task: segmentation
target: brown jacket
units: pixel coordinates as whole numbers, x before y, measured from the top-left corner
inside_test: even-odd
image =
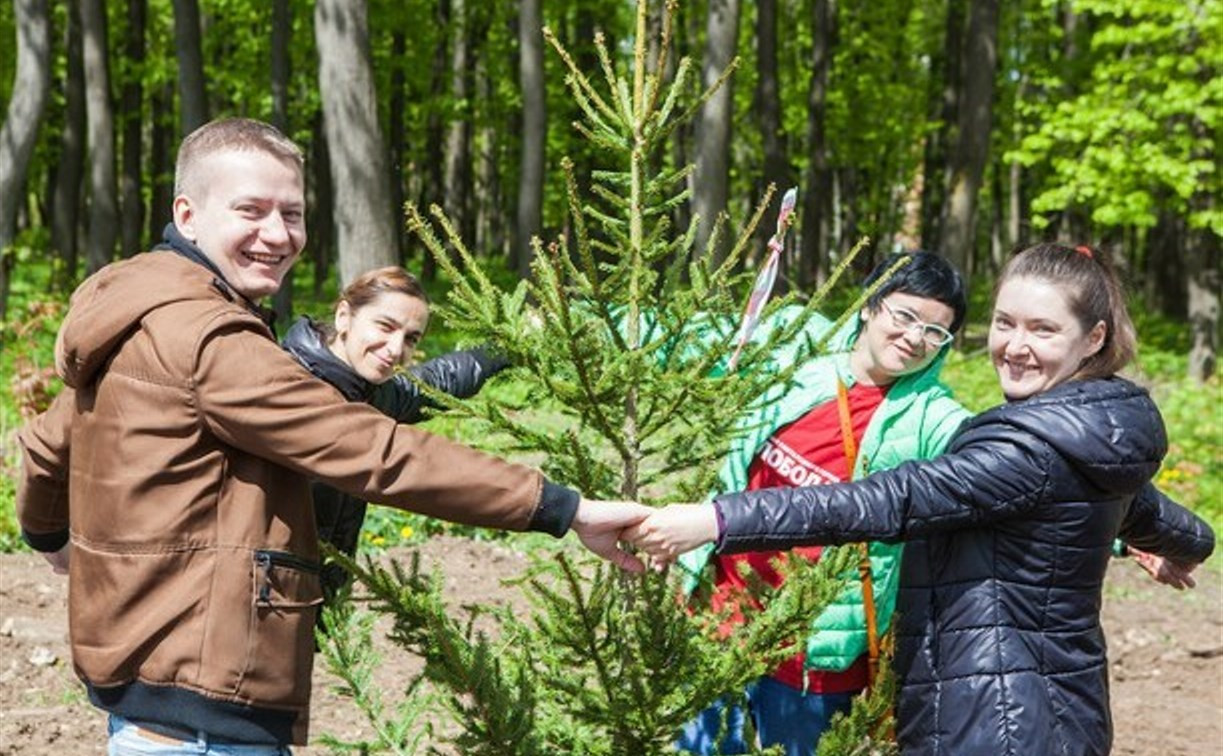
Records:
[[[206,267],[170,251],[152,252],[107,267],[78,288],[57,345],[57,365],[67,387],[50,409],[21,432],[25,467],[18,497],[18,516],[33,544],[68,526],[71,540],[69,616],[75,668],[99,706],[131,718],[204,731],[238,742],[304,742],[309,703],[315,606],[319,603],[318,545],[307,482],[313,477],[365,499],[468,524],[564,533],[576,507],[576,493],[547,483],[538,472],[490,457],[389,419],[365,404],[347,402],[334,388],[314,378],[277,345],[265,324]]]

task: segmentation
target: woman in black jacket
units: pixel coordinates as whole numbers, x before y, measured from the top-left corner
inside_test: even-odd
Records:
[[[1099,620],[1103,579],[1115,537],[1160,557],[1183,576],[1212,553],[1215,537],[1206,523],[1157,492],[1150,482],[1167,449],[1160,412],[1144,390],[1115,374],[1133,358],[1136,337],[1115,275],[1096,250],[1044,243],[1018,254],[1002,273],[991,324],[988,347],[1007,403],[967,421],[942,457],[881,472],[856,483],[792,489],[772,489],[718,497],[709,505],[678,505],[661,510],[627,536],[662,564],[703,543],[715,540],[721,553],[869,540],[906,541],[897,606],[895,666],[900,683],[897,705],[898,739],[905,754],[1075,755],[1109,753],[1112,739],[1105,642]]]
[[[426,293],[414,276],[397,266],[367,271],[351,282],[342,292],[336,306],[332,324],[320,324],[304,316],[294,323],[281,344],[312,374],[336,387],[348,400],[367,402],[399,422],[410,424],[422,420],[424,408],[438,406],[420,389],[420,384],[462,399],[475,395],[489,377],[508,366],[508,362],[479,349],[455,351],[407,368],[407,375],[396,370],[410,360],[428,325],[429,309]],[[350,556],[355,554],[366,510],[366,502],[326,485],[315,483],[312,492],[320,539]],[[347,583],[347,575],[339,565],[326,564],[322,576],[325,591],[329,596]]]

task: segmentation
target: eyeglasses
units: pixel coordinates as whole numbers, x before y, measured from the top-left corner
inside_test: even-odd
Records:
[[[954,339],[954,335],[944,327],[922,321],[916,314],[905,308],[890,306],[884,299],[879,302],[885,311],[890,315],[894,326],[907,332],[918,330],[921,334],[923,341],[931,348],[941,347],[949,343]]]

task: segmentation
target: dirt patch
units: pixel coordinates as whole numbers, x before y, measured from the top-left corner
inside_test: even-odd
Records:
[[[1223,753],[1223,581],[1217,571],[1202,572],[1197,591],[1180,593],[1154,585],[1132,564],[1120,563],[1110,571],[1104,602],[1104,625],[1109,637],[1115,736],[1114,753],[1120,756],[1214,756]],[[105,753],[105,717],[89,704],[71,669],[66,627],[66,579],[53,575],[39,556],[0,554],[0,755],[42,756]],[[520,574],[528,562],[513,540],[492,543],[442,537],[432,539],[420,548],[425,565],[437,565],[445,576],[448,596],[456,603],[522,602],[518,589],[503,587],[501,579]],[[358,739],[367,729],[354,705],[331,690],[336,679],[317,668],[311,734],[327,732],[344,739]],[[420,668],[419,660],[393,649],[378,635],[383,661],[378,673],[379,686],[390,696]],[[315,745],[294,750],[300,756],[321,756],[327,749]]]

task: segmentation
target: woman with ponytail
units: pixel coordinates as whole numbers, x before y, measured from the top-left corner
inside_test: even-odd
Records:
[[[1205,522],[1159,493],[1150,483],[1168,447],[1160,411],[1143,388],[1116,374],[1135,357],[1135,334],[1117,277],[1099,250],[1048,243],[1026,249],[1008,263],[998,283],[989,334],[989,352],[1007,402],[964,423],[942,456],[876,473],[860,481],[813,487],[764,489],[716,497],[709,505],[673,505],[657,512],[626,535],[661,565],[708,541],[721,553],[870,541],[905,542],[896,612],[897,734],[903,754],[1085,755],[1110,753],[1112,738],[1105,639],[1099,622],[1103,580],[1115,538],[1162,558],[1184,576],[1213,552],[1214,534]]]

